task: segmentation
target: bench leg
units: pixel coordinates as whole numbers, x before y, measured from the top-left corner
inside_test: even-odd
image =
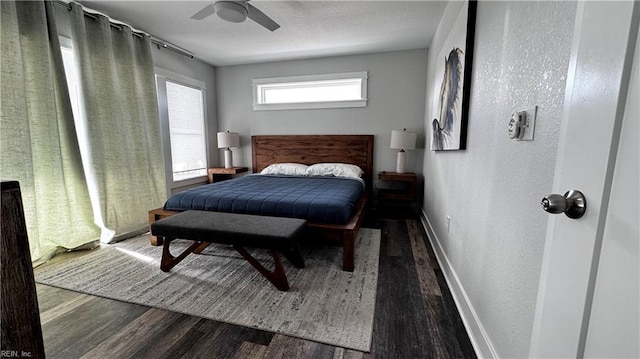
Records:
[[[162,271],[167,272],[173,268],[177,264],[190,254],[201,248],[204,242],[195,241],[186,249],[175,258],[170,252],[170,246],[171,238],[164,238],[163,248],[163,252],[160,267]]]
[[[293,264],[298,268],[304,268],[305,266],[304,260],[300,250],[299,244],[296,241],[292,249],[288,251],[281,251],[282,254]]]
[[[202,242],[197,248],[193,250],[193,253],[198,254],[199,254],[211,244],[210,242]]]
[[[234,245],[233,248],[237,251],[255,268],[278,289],[282,291],[287,291],[289,288],[289,286],[285,271],[282,262],[278,253],[275,249],[271,251],[274,261],[275,266],[273,272],[270,272],[243,248],[239,246]]]

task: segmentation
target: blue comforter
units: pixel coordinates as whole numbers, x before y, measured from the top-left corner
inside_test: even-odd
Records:
[[[352,215],[364,190],[364,182],[358,179],[354,179],[338,177],[305,177],[262,175],[249,175],[229,180],[197,187],[178,193],[170,197],[165,204],[165,209],[178,211],[191,210],[202,210],[285,217],[301,218],[315,223],[338,224],[346,224]]]

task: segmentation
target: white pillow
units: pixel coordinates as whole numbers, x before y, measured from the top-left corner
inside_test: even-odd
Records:
[[[305,176],[308,166],[303,164],[297,163],[276,163],[268,166],[261,171],[261,174],[266,175],[290,175]]]
[[[331,176],[355,178],[360,178],[363,173],[362,169],[358,166],[352,164],[336,163],[320,163],[309,166],[306,173],[310,176]]]

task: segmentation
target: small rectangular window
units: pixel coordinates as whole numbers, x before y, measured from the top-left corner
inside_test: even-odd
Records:
[[[254,110],[274,110],[297,109],[354,107],[367,107],[367,71],[346,73],[287,77],[254,79],[253,83],[254,95]]]

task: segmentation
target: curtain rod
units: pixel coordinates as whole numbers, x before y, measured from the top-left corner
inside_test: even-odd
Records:
[[[194,55],[182,49],[177,46],[156,38],[149,34],[151,42],[159,48],[164,48],[175,52],[179,54],[193,59]],[[72,8],[70,4],[60,0],[54,0],[54,4],[62,6],[66,8],[67,10],[71,10]],[[100,15],[91,13],[83,10],[84,15],[95,20],[98,20],[98,16],[102,16]],[[119,30],[122,30],[125,24],[117,24],[109,20],[110,26]],[[132,34],[142,39],[145,33],[134,31],[132,29]]]

